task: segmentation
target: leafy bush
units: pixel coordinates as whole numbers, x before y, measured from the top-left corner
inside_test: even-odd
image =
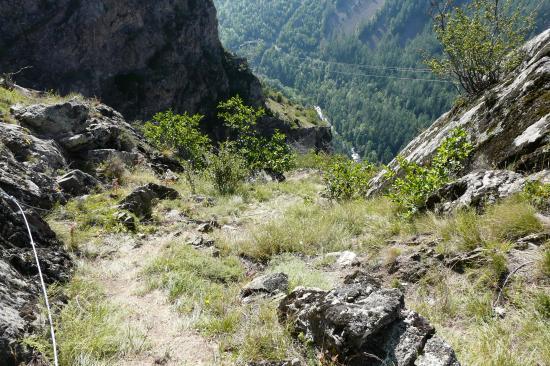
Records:
[[[339,159],[327,166],[326,171],[323,177],[325,182],[326,188],[325,192],[330,199],[341,199],[343,200],[357,198],[365,196],[369,188],[369,180],[373,177],[375,170],[374,164],[366,163],[357,163],[348,159]]]
[[[210,139],[200,131],[199,126],[203,116],[197,115],[189,116],[186,112],[182,115],[175,114],[171,111],[158,113],[154,116],[152,121],[147,122],[144,126],[144,135],[154,146],[162,150],[170,150],[183,160],[189,162],[192,168],[204,168],[206,163],[205,157],[210,148]]]
[[[246,168],[246,164],[244,160],[235,150],[234,144],[230,142],[222,143],[217,154],[212,154],[209,159],[208,174],[217,190],[222,194],[229,194],[233,193],[237,190],[249,173],[249,172]]]
[[[516,1],[508,0],[474,0],[463,8],[453,6],[453,1],[446,0],[434,1],[434,28],[436,36],[443,46],[444,56],[440,59],[432,59],[427,62],[435,73],[453,78],[457,81],[468,95],[476,95],[486,90],[501,79],[503,75],[516,67],[521,60],[521,55],[518,50],[532,26],[533,22],[533,16],[523,16],[521,7]]]
[[[404,173],[404,177],[396,178],[392,186],[388,195],[392,201],[396,204],[404,217],[410,217],[425,205],[427,198],[438,189],[450,182],[454,175],[462,169],[464,160],[470,155],[473,149],[472,145],[468,140],[467,133],[462,129],[458,128],[451,131],[449,136],[437,150],[432,162],[427,166],[421,166],[416,163],[407,161],[404,157],[398,157],[397,160]],[[387,177],[392,179],[395,174],[392,170],[388,170]]]
[[[120,158],[116,157],[112,157],[107,160],[99,165],[96,170],[99,175],[117,184],[121,184],[125,183],[126,176],[128,178],[129,173],[124,162]]]
[[[264,170],[275,173],[282,173],[290,169],[294,166],[294,158],[290,148],[286,143],[286,139],[285,135],[277,131],[271,138],[260,136],[256,129],[257,121],[265,115],[265,111],[261,108],[257,109],[253,107],[245,105],[240,97],[236,96],[225,102],[219,104],[218,109],[219,111],[218,116],[233,133],[235,151],[239,153],[245,160],[247,165],[250,170]]]
[[[537,208],[541,210],[550,210],[550,184],[544,184],[538,181],[527,182],[522,195],[526,199]]]

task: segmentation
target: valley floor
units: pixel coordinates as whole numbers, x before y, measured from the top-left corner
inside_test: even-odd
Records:
[[[548,219],[526,197],[517,197],[490,207],[482,214],[467,210],[448,217],[426,214],[409,221],[398,220],[386,198],[335,203],[322,197],[323,184],[319,171],[303,168],[288,175],[286,183],[262,182],[246,184],[236,195],[218,196],[209,184],[198,178],[198,195],[191,195],[183,177],[177,182],[160,182],[150,173],[140,170],[127,174],[120,188],[77,199],[55,210],[48,220],[78,260],[78,268],[72,281],[64,287],[51,289],[53,298],[60,304],[56,317],[62,365],[229,365],[271,360],[299,360],[308,365],[330,365],[338,362],[325,360],[307,345],[291,337],[289,327],[278,322],[277,305],[283,294],[242,299],[240,293],[245,285],[262,274],[283,272],[289,276],[289,292],[299,286],[329,289],[341,282],[344,276],[361,269],[377,277],[387,286],[403,288],[407,305],[429,319],[441,336],[451,343],[463,365],[550,365],[550,227]],[[137,233],[128,233],[112,221],[116,203],[137,186],[149,182],[163,183],[177,189],[183,198],[157,203],[150,222],[139,223]],[[48,338],[46,334],[28,338],[27,342],[48,353]]]

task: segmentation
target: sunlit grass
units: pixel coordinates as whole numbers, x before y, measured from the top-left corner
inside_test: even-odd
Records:
[[[146,336],[125,324],[125,312],[110,302],[99,285],[91,280],[86,276],[76,275],[66,287],[50,289],[53,298],[61,295],[67,298],[68,302],[54,312],[54,318],[60,365],[65,366],[75,366],[110,365],[114,364],[126,354],[141,351],[147,348]],[[43,333],[26,339],[25,342],[45,355],[51,360],[53,356],[49,334],[49,328],[45,326]]]

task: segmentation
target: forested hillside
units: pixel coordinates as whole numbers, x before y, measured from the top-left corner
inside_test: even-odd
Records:
[[[349,152],[353,146],[367,160],[388,162],[408,142],[450,107],[456,95],[454,84],[437,80],[422,62],[427,55],[439,52],[429,17],[429,0],[408,1],[394,0],[216,0],[222,40],[225,46],[242,56],[246,56],[257,73],[270,83],[284,90],[292,96],[305,98],[307,102],[320,105],[326,112],[336,131],[336,150]],[[533,9],[538,7],[537,30],[547,28],[550,15],[550,3],[546,1],[529,0],[527,8]]]

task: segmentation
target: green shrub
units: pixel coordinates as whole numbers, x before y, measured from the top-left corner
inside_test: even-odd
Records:
[[[278,131],[270,137],[261,136],[256,129],[257,121],[265,115],[265,111],[261,108],[246,106],[240,97],[236,96],[218,105],[218,116],[231,131],[233,135],[234,145],[237,152],[243,157],[247,164],[249,170],[264,170],[276,173],[283,173],[294,166],[294,158],[290,147],[286,142],[286,136]]]
[[[217,153],[210,155],[208,168],[207,172],[215,187],[221,194],[232,194],[240,187],[250,172],[246,169],[246,164],[244,160],[235,150],[233,143],[227,142],[221,145]]]
[[[434,72],[445,77],[450,77],[456,80],[466,93],[470,96],[475,96],[483,92],[496,83],[507,73],[515,68],[521,61],[521,54],[518,49],[523,43],[532,26],[534,17],[523,15],[522,6],[517,1],[509,0],[474,0],[463,7],[452,6],[453,1],[434,2],[434,24],[435,35],[442,45],[445,56],[438,59],[432,59],[427,62]]]
[[[464,160],[471,154],[473,147],[469,141],[465,130],[458,128],[451,131],[449,136],[437,150],[435,155],[430,165],[425,166],[421,166],[416,163],[407,161],[403,156],[397,158],[399,164],[404,173],[403,177],[396,178],[392,186],[388,195],[393,202],[397,204],[399,210],[404,217],[411,217],[421,209],[425,204],[428,197],[438,189],[451,181],[455,174],[462,169]],[[387,174],[387,178],[391,179],[396,173],[389,169]]]
[[[192,168],[204,168],[206,161],[206,155],[210,148],[210,139],[200,131],[199,125],[204,116],[198,115],[189,116],[186,112],[183,115],[175,114],[171,111],[165,112],[157,113],[153,118],[153,120],[146,123],[143,129],[145,137],[156,147],[163,151],[167,149],[177,154],[180,159],[189,163]]]
[[[544,184],[538,181],[533,181],[527,183],[522,194],[524,198],[528,200],[532,204],[536,207],[541,210],[550,210],[550,184]]]
[[[369,182],[376,171],[374,165],[367,163],[357,163],[348,159],[339,159],[330,164],[327,168],[323,177],[324,179],[326,188],[325,193],[331,199],[338,199],[347,200],[366,196],[369,186]]]

